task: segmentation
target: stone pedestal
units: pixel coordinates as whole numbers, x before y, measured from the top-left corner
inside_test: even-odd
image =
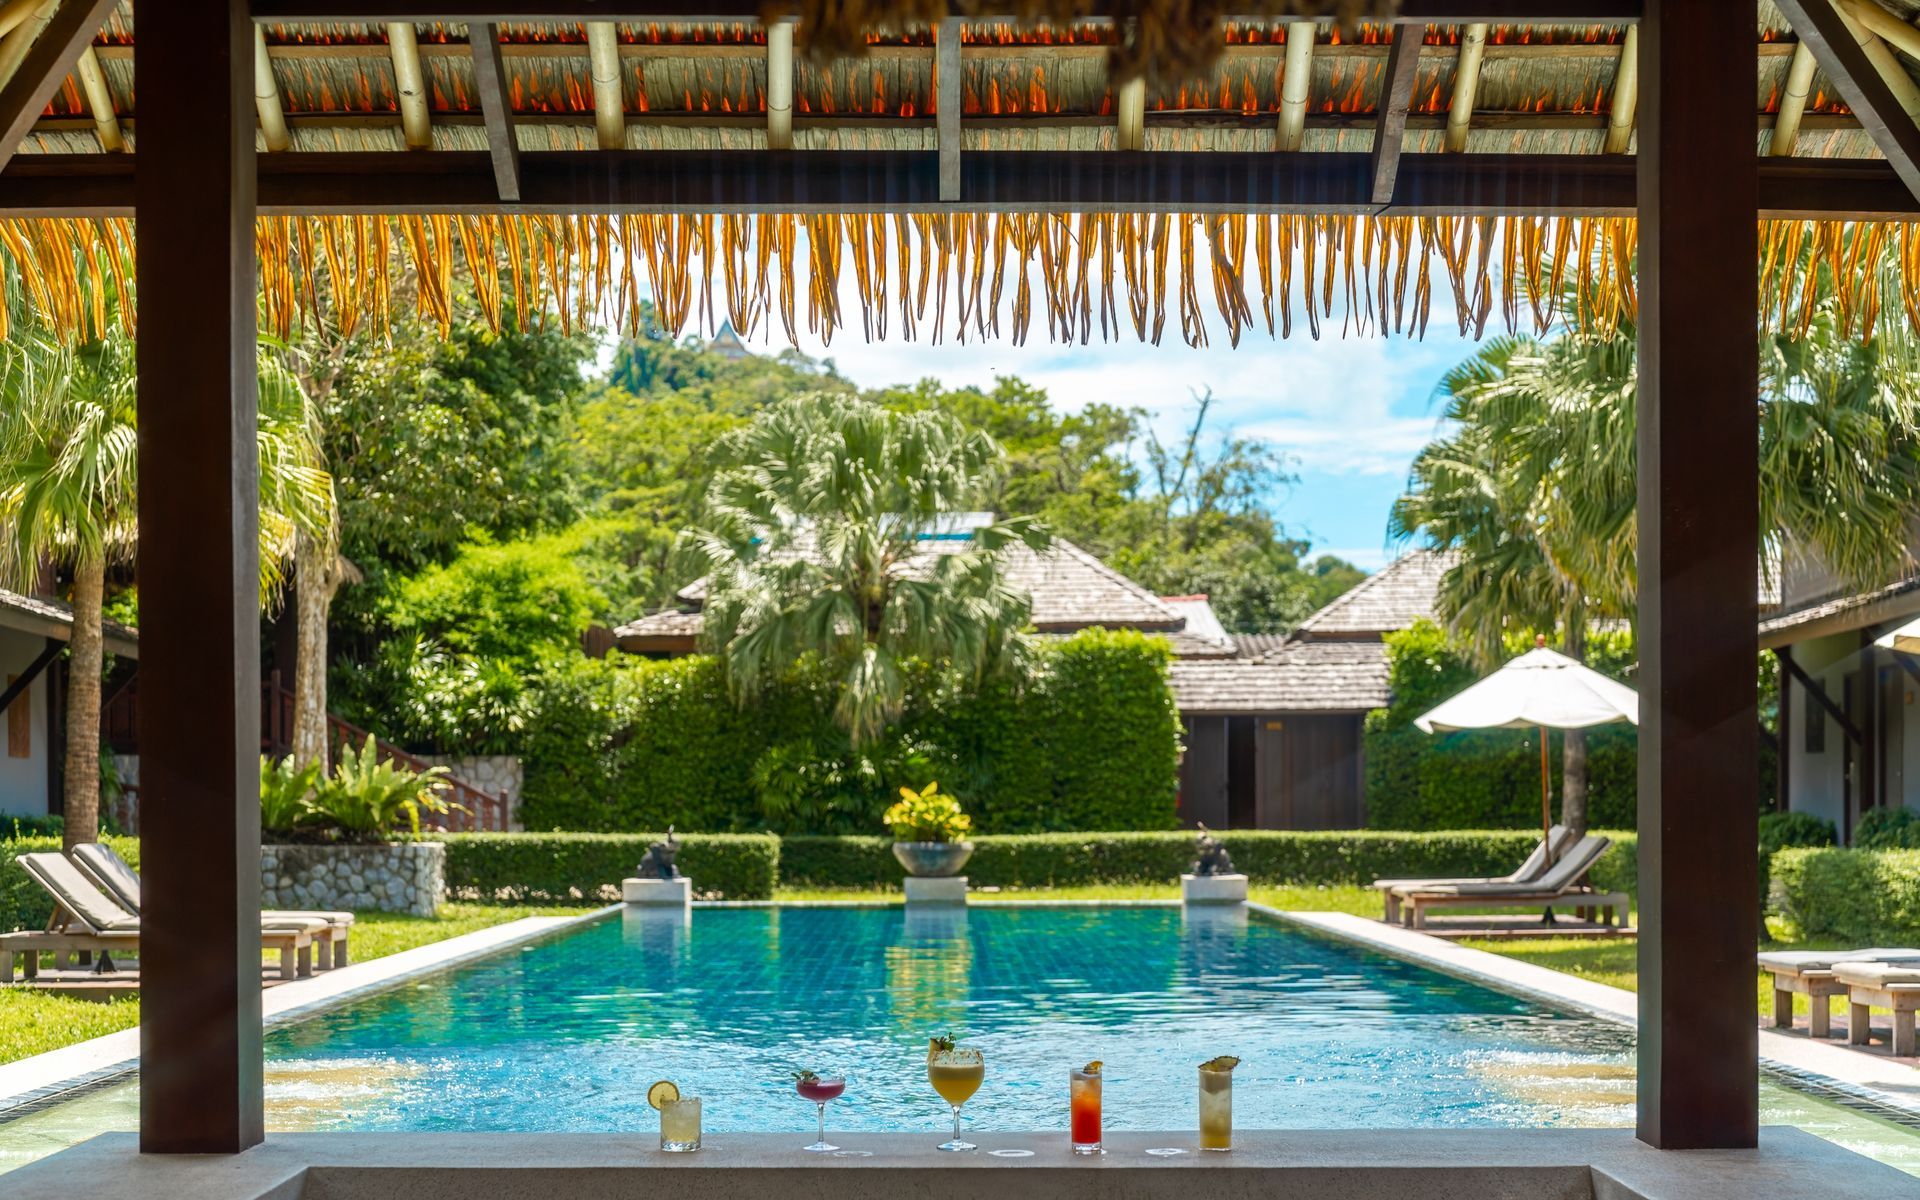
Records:
[[[968,879],[964,876],[922,877],[908,876],[904,882],[905,900],[908,905],[931,905],[964,906],[967,901]]]
[[[692,899],[691,879],[683,876],[675,879],[627,878],[622,881],[622,896],[626,904],[658,908],[675,907],[689,910]]]
[[[1244,904],[1248,897],[1248,877],[1242,874],[1202,876],[1183,874],[1181,878],[1183,902],[1190,905],[1227,905]]]

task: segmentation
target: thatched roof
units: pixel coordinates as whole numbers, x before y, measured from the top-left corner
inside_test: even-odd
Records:
[[[259,233],[270,325],[279,333],[315,302],[344,306],[347,321],[384,320],[391,276],[405,269],[423,282],[412,302],[440,321],[469,294],[489,321],[506,311],[625,326],[650,292],[671,329],[732,325],[749,339],[859,329],[863,337],[1025,337],[1042,323],[1052,340],[1159,339],[1171,325],[1192,345],[1257,329],[1423,333],[1438,292],[1464,332],[1551,324],[1563,269],[1603,324],[1633,310],[1631,220],[1488,213],[1485,217],[1396,216],[1385,211],[1250,212],[1225,202],[1204,212],[992,209],[960,198],[952,204],[796,215],[759,205],[713,215],[725,200],[576,216],[549,209],[518,215],[267,218]],[[1202,67],[1133,91],[1110,72],[1123,40],[1110,20],[1031,27],[975,19],[958,23],[958,78],[942,83],[933,29],[874,32],[858,57],[827,58],[777,47],[766,25],[738,18],[689,22],[509,23],[498,28],[513,141],[526,157],[664,151],[750,156],[785,147],[801,152],[1014,152],[1079,159],[1116,150],[1363,156],[1373,148],[1392,39],[1420,37],[1403,152],[1411,159],[1604,161],[1633,153],[1634,89],[1617,86],[1634,37],[1629,24],[1398,25],[1275,18],[1226,22]],[[258,145],[267,161],[351,162],[355,175],[414,174],[433,156],[468,163],[490,149],[465,24],[389,26],[336,23],[264,25]],[[139,149],[134,1],[123,0],[17,152],[50,168]],[[1817,69],[1803,98],[1786,81],[1804,50],[1771,0],[1755,3],[1755,153],[1772,157],[1872,161],[1880,152]],[[89,276],[123,273],[128,234],[14,219],[0,229],[0,263],[60,329],[86,325]],[[1819,251],[1842,257],[1878,232],[1791,221],[1768,227],[1774,321],[1793,329],[1804,312],[1793,286]],[[1889,42],[1902,70],[1920,76],[1919,33]],[[1848,314],[1868,318],[1880,307],[1878,295],[1849,296]],[[943,90],[961,119],[943,142],[939,114]],[[1904,261],[1920,263],[1920,246],[1905,227],[1897,236]],[[1372,12],[1391,5],[1336,0],[1342,12]],[[400,80],[417,69],[423,86],[412,104]],[[1900,22],[1915,15],[1913,0],[1886,0]],[[1288,104],[1290,55],[1305,93]],[[1920,315],[1920,280],[1899,299]],[[1294,11],[1333,11],[1337,4],[1297,2]]]

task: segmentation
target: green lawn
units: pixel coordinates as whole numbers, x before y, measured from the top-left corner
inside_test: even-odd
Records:
[[[102,1002],[10,989],[0,989],[0,1064],[131,1027],[138,1023],[138,998]],[[535,907],[446,904],[435,919],[378,912],[358,912],[352,939],[352,956],[357,961],[367,961],[528,916],[571,915],[591,911],[590,907]]]

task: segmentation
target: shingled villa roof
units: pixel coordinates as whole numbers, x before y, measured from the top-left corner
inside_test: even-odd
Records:
[[[1296,629],[1291,640],[1378,640],[1382,633],[1403,629],[1422,618],[1433,618],[1439,580],[1454,560],[1448,553],[1419,549],[1409,552],[1366,579],[1306,619]]]
[[[1261,659],[1178,659],[1169,666],[1169,678],[1180,712],[1189,715],[1222,715],[1285,712],[1364,712],[1387,705],[1389,698],[1387,661],[1382,643],[1353,642],[1293,642]]]

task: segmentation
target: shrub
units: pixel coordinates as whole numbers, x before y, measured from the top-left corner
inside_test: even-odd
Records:
[[[263,834],[288,835],[312,820],[311,797],[323,778],[322,766],[315,761],[300,766],[291,755],[277,761],[263,755],[260,760],[261,823]]]
[[[1440,875],[1484,876],[1507,873],[1537,845],[1538,835],[1515,831],[1416,833],[1373,831],[1245,831],[1218,834],[1237,867],[1259,883],[1365,885],[1380,877]],[[972,885],[1037,887],[1106,884],[1171,883],[1189,868],[1195,856],[1195,838],[1189,831],[978,836],[966,872]],[[787,886],[829,888],[897,885],[903,873],[891,857],[888,838],[795,837],[782,841],[781,878]],[[1634,833],[1609,833],[1616,843],[1591,872],[1594,886],[1633,893],[1637,890]]]
[[[380,758],[376,740],[370,735],[358,752],[344,746],[331,774],[323,774],[317,763],[298,767],[290,756],[277,763],[261,758],[262,830],[300,840],[380,841],[402,828],[418,834],[421,813],[446,814],[452,807],[437,784],[449,772],[438,765],[420,772]]]
[[[901,800],[888,809],[881,820],[890,827],[894,841],[949,843],[964,840],[972,829],[972,822],[954,798],[937,792],[938,784],[934,782],[917,792],[910,788],[900,788]]]
[[[1837,840],[1835,828],[1831,822],[1808,813],[1774,812],[1761,815],[1759,822],[1759,893],[1763,911],[1769,906],[1771,891],[1770,873],[1772,856],[1779,850],[1790,847],[1811,847],[1836,845]]]
[[[623,878],[632,876],[649,843],[660,839],[661,834],[503,833],[423,835],[424,840],[445,842],[449,895],[461,899],[514,903],[545,903],[605,899]],[[681,843],[676,862],[704,896],[738,900],[770,899],[779,880],[780,845],[771,835],[676,834]]]
[[[1853,827],[1853,847],[1864,850],[1901,849],[1920,849],[1920,813],[1904,807],[1872,809],[1863,814]],[[1832,844],[1833,839],[1830,835],[1826,844]]]
[[[1795,925],[1800,938],[1828,939],[1856,946],[1911,944],[1920,937],[1920,850],[1861,851],[1836,848],[1787,848],[1773,856],[1771,868],[1782,911]]]
[[[21,854],[37,852],[60,852],[62,845],[58,833],[48,836],[16,837],[0,841],[0,931],[43,928],[52,913],[52,899],[13,861]],[[137,839],[103,835],[101,839],[137,870],[139,863],[139,843]]]
[[[64,819],[58,815],[32,816],[20,816],[0,814],[0,841],[39,837],[62,837],[64,829]]]

